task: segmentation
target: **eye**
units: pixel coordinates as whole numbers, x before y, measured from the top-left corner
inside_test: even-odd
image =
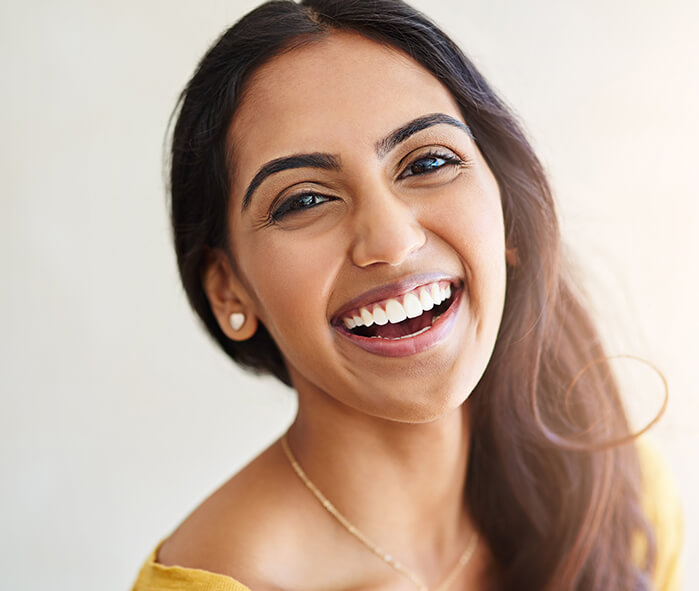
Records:
[[[333,200],[334,198],[312,192],[305,193],[292,196],[283,201],[277,208],[272,211],[270,217],[272,221],[278,221],[290,214],[313,208],[325,202]]]
[[[446,167],[457,166],[464,163],[462,159],[453,154],[449,154],[438,152],[431,152],[420,156],[409,164],[399,176],[401,179],[413,176],[419,176],[432,173],[437,172]]]

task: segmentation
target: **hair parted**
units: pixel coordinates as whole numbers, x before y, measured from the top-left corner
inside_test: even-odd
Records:
[[[355,32],[407,54],[433,74],[453,96],[500,188],[507,243],[517,250],[518,265],[508,267],[505,306],[497,342],[486,372],[471,396],[471,450],[465,494],[475,520],[498,564],[492,580],[496,589],[595,590],[649,589],[655,551],[653,535],[640,510],[640,469],[633,445],[603,445],[599,442],[631,440],[621,399],[594,325],[575,292],[563,260],[555,205],[544,171],[515,118],[470,61],[440,29],[419,12],[399,0],[306,0],[300,3],[281,0],[260,5],[224,33],[206,53],[180,97],[172,141],[170,174],[171,216],[179,271],[188,299],[212,336],[230,357],[248,369],[272,374],[289,386],[291,381],[280,352],[262,323],[254,337],[244,342],[229,341],[217,324],[202,286],[201,275],[210,248],[224,249],[234,262],[227,225],[231,174],[229,163],[236,147],[228,145],[227,134],[249,77],[265,62],[301,44],[310,43],[339,30]],[[632,538],[640,533],[649,541],[645,566],[634,566],[631,559]],[[589,368],[575,384],[573,398],[567,387],[582,368]]]

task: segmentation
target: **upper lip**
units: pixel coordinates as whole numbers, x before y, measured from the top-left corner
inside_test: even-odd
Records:
[[[370,289],[346,303],[332,316],[333,322],[337,322],[341,320],[344,314],[352,310],[367,306],[377,302],[391,298],[397,298],[421,286],[429,284],[438,281],[450,281],[457,284],[460,280],[452,275],[434,272],[413,275],[397,281]]]

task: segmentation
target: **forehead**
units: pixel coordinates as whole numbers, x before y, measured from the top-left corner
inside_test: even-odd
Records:
[[[408,121],[425,114],[441,112],[462,119],[457,105],[452,96],[432,74],[405,54],[353,33],[337,32],[273,58],[251,76],[231,126],[229,137],[233,150],[236,173],[249,173],[248,167],[294,153],[322,151],[342,155],[343,151],[353,147],[374,147],[377,140]]]

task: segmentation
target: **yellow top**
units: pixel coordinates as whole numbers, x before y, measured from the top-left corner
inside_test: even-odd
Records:
[[[657,562],[653,579],[655,591],[681,591],[681,572],[680,559],[683,534],[683,517],[677,489],[668,471],[654,448],[646,442],[640,441],[638,446],[642,469],[643,483],[643,493],[642,504],[644,513],[655,531],[657,543]],[[141,569],[132,591],[251,591],[248,587],[230,577],[202,570],[172,566],[165,566],[156,562],[159,545],[149,557]],[[634,560],[639,563],[644,550],[644,539],[638,538],[633,548]]]
[[[659,591],[682,591],[682,571],[681,556],[684,528],[684,519],[678,490],[673,478],[655,448],[642,438],[637,442],[643,482],[642,510],[656,534],[656,567],[653,576],[654,590]],[[638,537],[632,547],[634,563],[639,564],[645,549],[645,539]]]

